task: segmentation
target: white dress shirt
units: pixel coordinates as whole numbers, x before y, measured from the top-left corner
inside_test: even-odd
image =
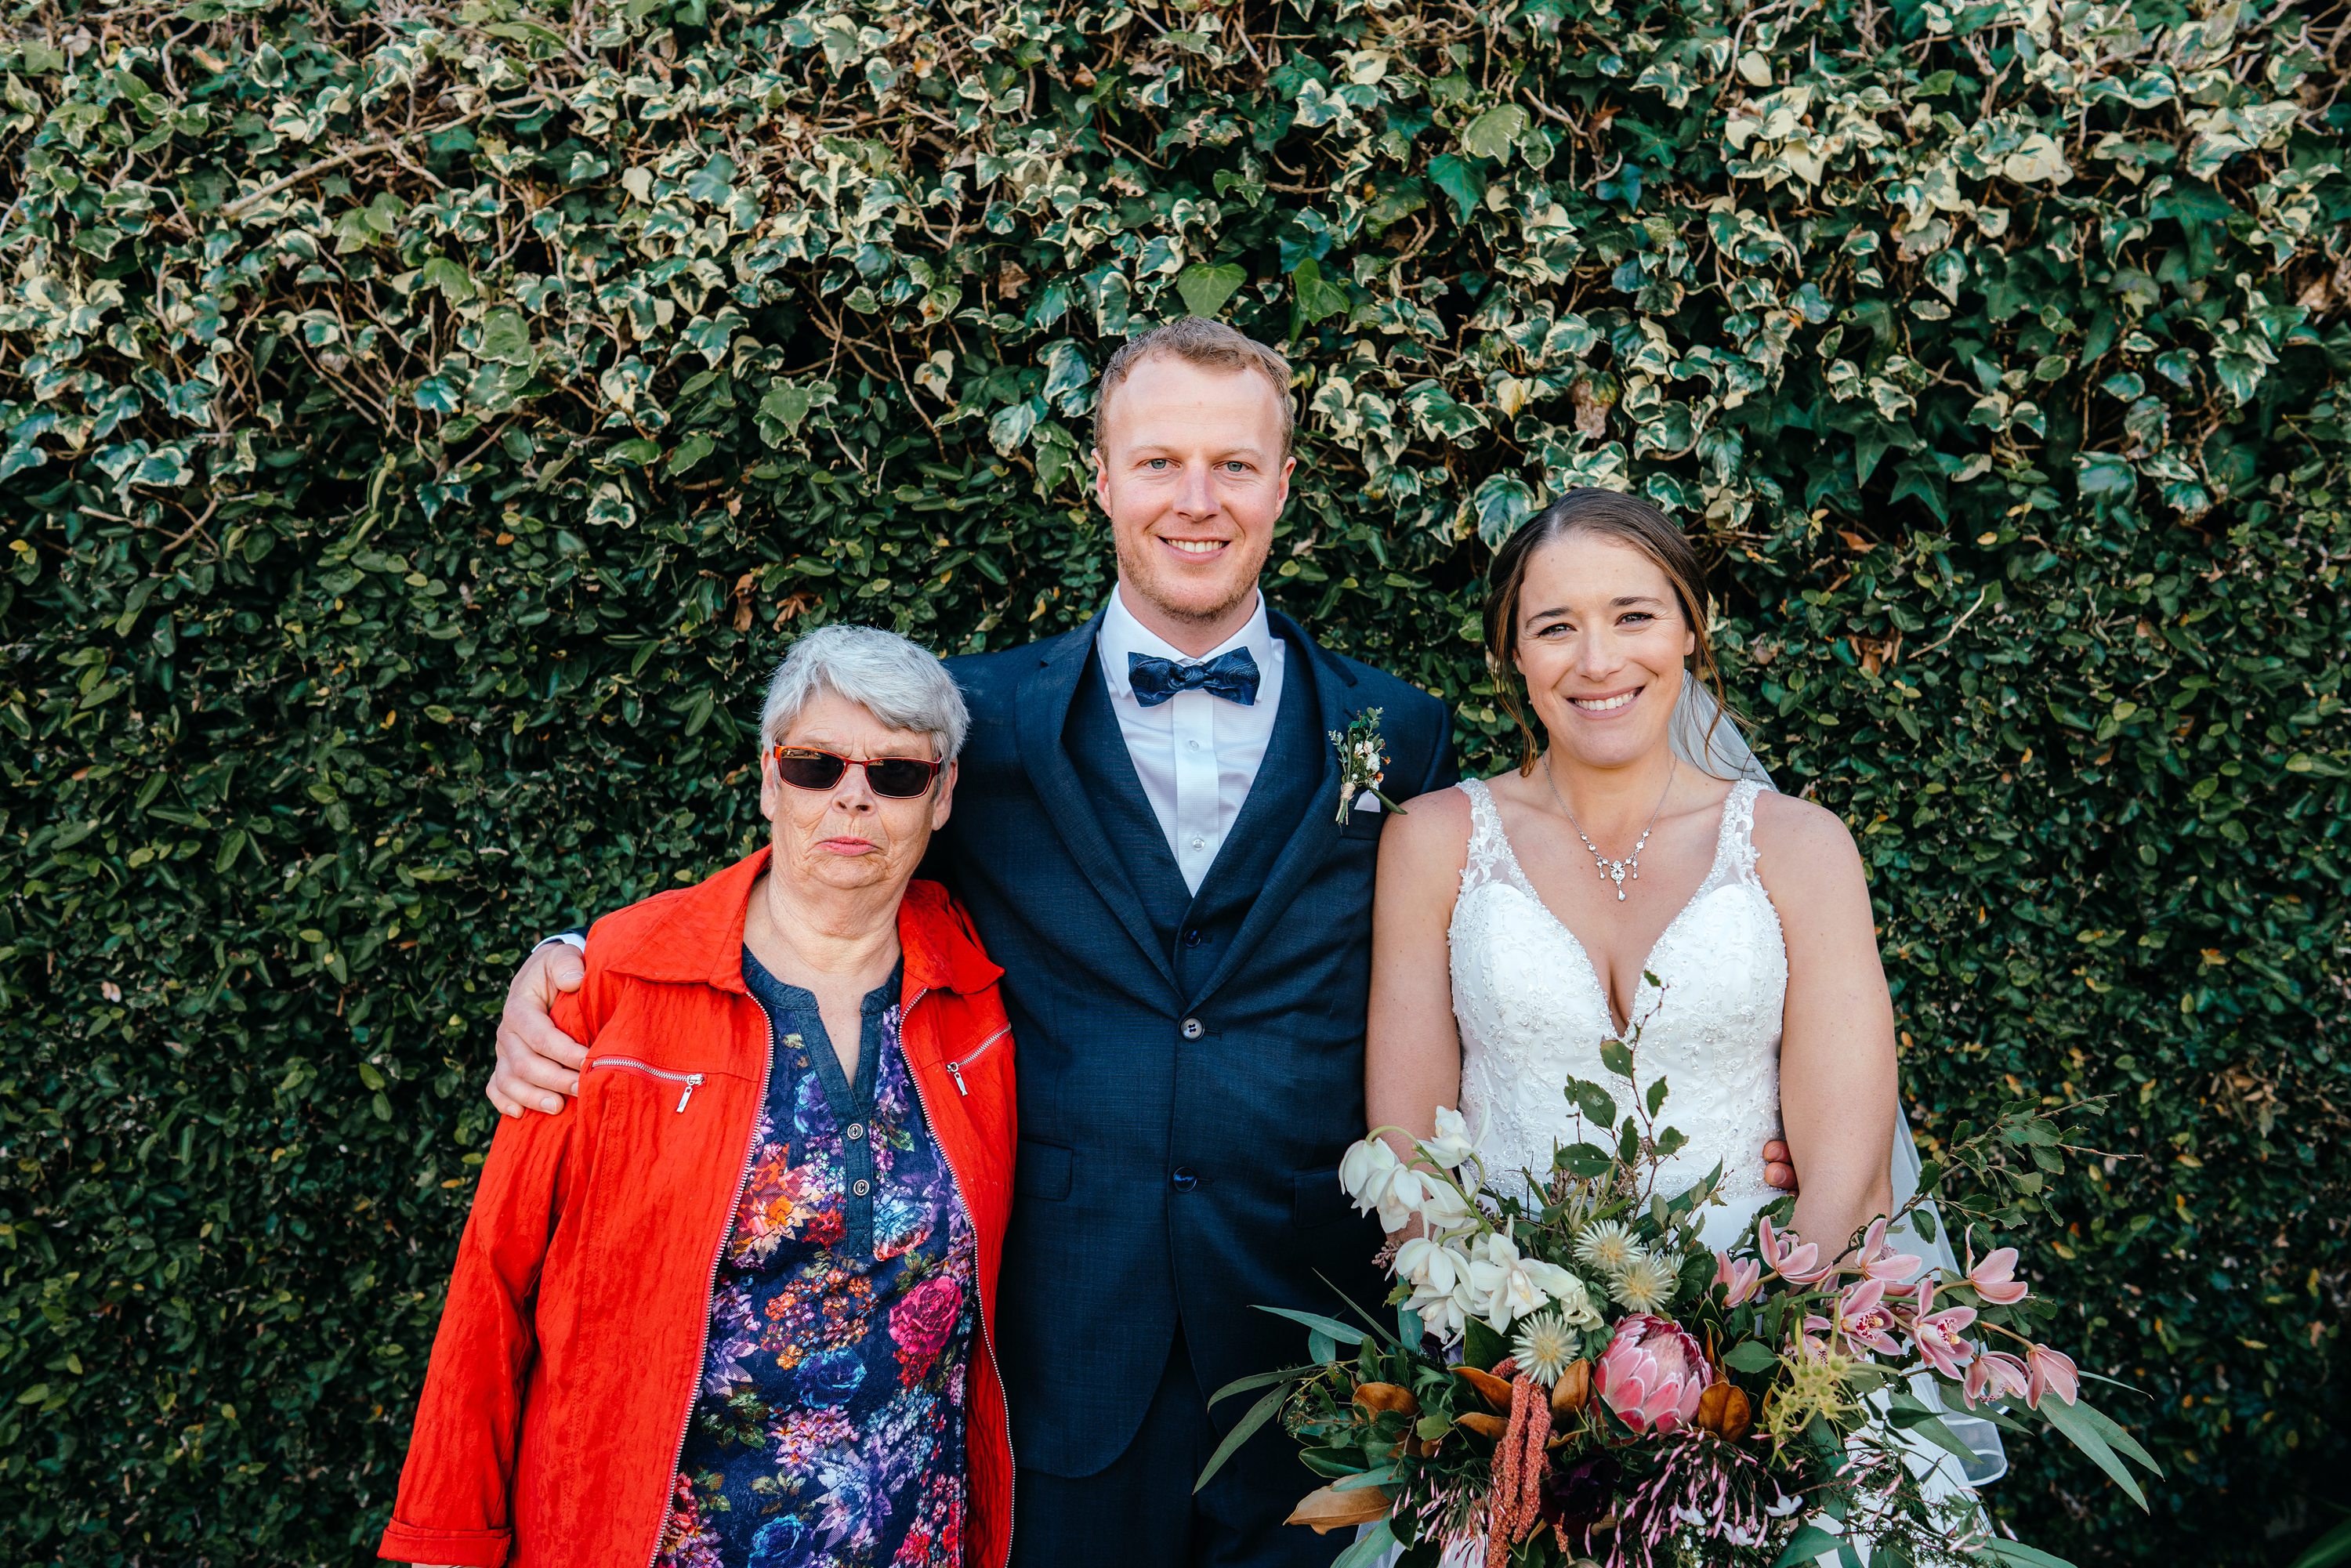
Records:
[[[1107,688],[1132,762],[1188,889],[1196,894],[1242,808],[1270,740],[1281,696],[1285,646],[1271,632],[1261,594],[1250,620],[1238,632],[1198,660],[1186,655],[1147,629],[1126,609],[1121,590],[1114,590],[1097,638]],[[1256,702],[1247,707],[1201,690],[1179,692],[1164,703],[1145,708],[1136,699],[1129,674],[1129,654],[1141,653],[1187,664],[1204,663],[1237,648],[1248,650],[1261,674]]]

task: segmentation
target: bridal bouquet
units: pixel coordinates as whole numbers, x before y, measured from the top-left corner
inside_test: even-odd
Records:
[[[1929,1169],[1917,1197],[1840,1251],[1785,1228],[1792,1198],[1764,1209],[1751,1234],[1723,1253],[1699,1240],[1700,1221],[1721,1172],[1670,1197],[1657,1192],[1659,1169],[1687,1141],[1658,1121],[1667,1089],[1659,1080],[1623,1112],[1603,1086],[1571,1082],[1569,1102],[1614,1145],[1571,1144],[1522,1196],[1489,1189],[1460,1115],[1440,1110],[1436,1133],[1402,1160],[1374,1134],[1349,1151],[1340,1178],[1359,1207],[1410,1238],[1390,1247],[1395,1329],[1269,1307],[1309,1329],[1310,1364],[1239,1380],[1216,1396],[1269,1388],[1213,1457],[1200,1482],[1277,1413],[1311,1471],[1331,1479],[1291,1518],[1320,1530],[1370,1525],[1333,1568],[1367,1568],[1402,1547],[1401,1568],[1726,1567],[1729,1565],[2005,1563],[2047,1568],[2063,1561],[1999,1535],[1938,1456],[1970,1457],[1940,1416],[1946,1402],[2013,1430],[2045,1426],[2071,1439],[2144,1507],[2129,1462],[2156,1465],[2126,1431],[2083,1400],[2075,1364],[2035,1333],[2055,1309],[2017,1279],[2014,1248],[1969,1254],[1965,1270],[1930,1270],[1895,1246],[1902,1223],[1931,1239],[1941,1170]],[[2029,1195],[2065,1145],[2066,1132],[2022,1104],[1986,1129],[1959,1128],[1942,1162]],[[1632,1047],[1612,1040],[1604,1051],[1610,1071],[1633,1082]]]

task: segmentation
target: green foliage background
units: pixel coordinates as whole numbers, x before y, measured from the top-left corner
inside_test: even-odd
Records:
[[[1091,376],[1126,332],[1188,308],[1290,344],[1301,371],[1301,471],[1269,587],[1325,638],[1446,696],[1470,759],[1491,763],[1501,731],[1472,638],[1487,547],[1541,497],[1577,481],[1641,486],[1687,521],[1715,563],[1731,680],[1780,778],[1844,813],[1872,862],[1914,1113],[1929,1140],[2008,1095],[2114,1096],[2095,1157],[2068,1163],[2027,1267],[2069,1307],[2069,1335],[2172,1472],[2150,1523],[2069,1454],[2026,1448],[1996,1499],[2025,1536],[2084,1562],[2281,1563],[2321,1527],[2344,1460],[2346,868],[2346,214],[2341,17],[2296,5],[1717,0],[1247,0],[1240,5],[647,0],[537,13],[517,0],[89,5],[17,5],[0,54],[0,1555],[56,1563],[354,1562],[373,1543],[490,1114],[479,1093],[503,980],[529,935],[707,871],[749,841],[755,685],[796,630],[837,616],[891,623],[949,651],[1005,645],[1072,624],[1104,593],[1111,552],[1082,488]]]

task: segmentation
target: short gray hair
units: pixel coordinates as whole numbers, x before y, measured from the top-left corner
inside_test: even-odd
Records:
[[[835,623],[808,632],[796,643],[770,678],[762,710],[760,734],[763,751],[778,746],[810,700],[828,693],[861,706],[889,728],[930,734],[941,761],[955,761],[969,731],[969,710],[940,658],[910,639],[875,627]]]

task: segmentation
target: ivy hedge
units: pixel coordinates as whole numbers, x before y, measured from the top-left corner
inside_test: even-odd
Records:
[[[757,685],[796,631],[835,617],[891,623],[946,651],[1003,646],[1071,625],[1106,591],[1112,550],[1084,491],[1090,380],[1125,333],[1184,310],[1287,343],[1301,371],[1301,470],[1268,588],[1322,636],[1446,697],[1473,764],[1502,757],[1473,613],[1489,547],[1537,501],[1574,482],[1639,486],[1684,519],[1713,561],[1731,678],[1778,777],[1843,812],[1871,863],[1914,1113],[1928,1142],[2006,1096],[2107,1097],[2095,1154],[2065,1165],[2031,1268],[2170,1474],[2147,1521],[2068,1454],[2025,1447],[1995,1499],[2025,1536],[2084,1563],[2281,1563],[2326,1523],[2346,1452],[2346,838],[2351,208],[2340,14],[2221,0],[636,0],[535,11],[522,0],[32,0],[0,40],[0,1555],[57,1564],[356,1562],[381,1523],[490,1111],[479,1094],[504,979],[531,935],[705,873],[751,842]]]

